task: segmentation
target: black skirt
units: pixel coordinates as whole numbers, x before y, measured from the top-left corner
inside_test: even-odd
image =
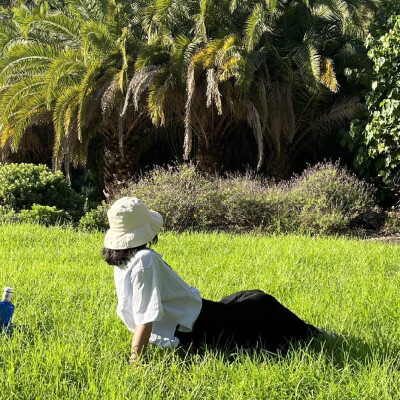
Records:
[[[175,335],[183,346],[199,347],[205,344],[209,346],[223,348],[232,348],[237,346],[247,348],[257,348],[261,347],[273,352],[280,350],[286,350],[290,342],[299,341],[308,341],[319,333],[318,329],[302,320],[280,303],[272,296],[260,290],[249,290],[235,293],[216,302],[203,299],[201,312],[194,324],[192,332],[182,332],[177,329]]]

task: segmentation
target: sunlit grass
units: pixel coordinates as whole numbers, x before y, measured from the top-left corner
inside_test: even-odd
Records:
[[[264,399],[400,399],[400,307],[399,298],[400,276],[400,248],[395,245],[344,239],[291,236],[260,237],[219,234],[163,234],[156,248],[170,265],[190,284],[199,288],[203,297],[215,300],[238,290],[259,288],[273,295],[308,322],[347,335],[337,340],[332,339],[295,348],[285,357],[272,357],[262,352],[227,354],[206,349],[198,354],[150,349],[148,360],[140,368],[127,365],[131,336],[115,313],[116,301],[112,269],[105,264],[100,254],[103,235],[29,225],[5,225],[0,228],[0,289],[8,284],[15,288],[14,300],[16,328],[12,337],[0,336],[0,399]]]

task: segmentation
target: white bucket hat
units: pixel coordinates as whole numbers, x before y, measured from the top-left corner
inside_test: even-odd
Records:
[[[106,233],[104,241],[104,247],[115,250],[133,248],[143,245],[151,241],[159,232],[163,224],[163,219],[161,215],[154,211],[148,210],[147,206],[139,199],[131,197],[123,197],[112,204],[107,214],[110,228]]]

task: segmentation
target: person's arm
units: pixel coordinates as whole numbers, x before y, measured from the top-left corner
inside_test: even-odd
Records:
[[[141,325],[138,325],[135,330],[132,341],[131,354],[129,361],[130,364],[134,364],[145,352],[149,341],[150,335],[152,331],[152,322]]]

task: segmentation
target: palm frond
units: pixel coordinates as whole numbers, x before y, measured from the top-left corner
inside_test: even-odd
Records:
[[[241,54],[242,50],[241,42],[237,35],[227,35],[224,39],[222,44],[216,55],[215,60],[215,64],[219,69],[223,65],[226,60],[232,57],[238,57],[239,54]]]
[[[238,56],[231,57],[227,59],[221,67],[221,73],[219,79],[222,82],[227,80],[231,78],[232,77],[238,78],[239,76],[240,71],[242,68],[243,59],[240,55],[236,55]]]
[[[350,11],[346,0],[325,0],[326,4],[330,7],[335,14],[338,20],[343,24],[350,16]]]
[[[165,125],[165,115],[164,108],[167,93],[173,89],[174,83],[174,79],[168,72],[168,68],[163,68],[160,72],[155,78],[151,86],[149,91],[148,102],[148,108],[150,112],[151,118],[153,123],[156,127]]]
[[[21,45],[24,46],[28,46],[33,45],[38,43],[39,42],[35,39],[31,38],[20,37],[17,37],[9,39],[4,45],[0,45],[0,49],[2,49],[2,56],[6,56],[8,52],[9,51],[15,46]]]
[[[71,104],[78,104],[80,91],[80,86],[77,84],[64,89],[66,90],[57,98],[54,108],[53,113],[53,121],[56,137],[58,142],[66,133],[66,113],[67,109],[71,107]]]
[[[119,77],[117,74],[108,86],[106,90],[104,92],[101,98],[101,108],[103,117],[103,121],[106,123],[112,111],[115,107],[115,101],[117,93],[120,89],[119,81]]]
[[[128,37],[129,39],[130,33],[128,29],[129,28],[124,27],[121,35],[118,40],[119,47],[122,58],[122,66],[120,75],[119,84],[121,91],[125,90],[124,89],[124,85],[125,81],[127,78],[128,62],[127,49],[126,50],[127,42]]]
[[[221,94],[218,87],[218,77],[215,77],[215,72],[213,68],[207,70],[207,86],[206,95],[207,99],[206,104],[209,108],[214,100],[219,116],[220,114],[221,116],[222,112]]]
[[[278,0],[265,0],[268,10],[269,14],[273,16],[277,10]]]
[[[224,38],[220,38],[218,39],[212,40],[209,42],[200,50],[194,55],[192,59],[195,65],[201,65],[207,68],[213,68],[216,64],[216,58],[220,50],[224,44]]]
[[[96,62],[90,66],[87,71],[80,84],[79,104],[77,120],[78,134],[78,140],[82,142],[82,124],[84,120],[84,112],[86,104],[89,102],[89,93],[93,90],[95,82],[95,78],[99,76],[103,67],[101,62]]]
[[[68,136],[71,130],[72,125],[76,119],[77,113],[79,109],[79,105],[78,101],[74,101],[70,102],[65,111],[64,124],[64,131],[66,136]]]
[[[261,3],[257,3],[252,12],[246,21],[245,30],[244,42],[246,47],[248,51],[252,51],[259,42],[259,41],[262,36],[268,29],[266,22],[266,12],[264,7]]]
[[[164,47],[157,43],[153,44],[147,45],[141,48],[140,52],[137,57],[135,63],[135,70],[137,71],[149,66],[161,64],[165,62],[169,61],[170,56],[170,52]]]
[[[321,83],[325,86],[331,91],[335,93],[339,90],[339,86],[334,69],[333,62],[330,58],[324,57],[321,62],[321,75],[320,79]]]
[[[40,119],[46,111],[44,95],[40,92],[39,92],[32,95],[22,103],[16,112],[12,116],[8,124],[5,125],[1,134],[1,141],[0,145],[3,146],[8,142],[13,152],[16,152],[19,146],[19,144],[27,128],[40,121]]]
[[[206,16],[207,6],[208,0],[200,0],[200,12],[195,18],[196,21],[194,30],[196,37],[200,38],[205,41],[207,40],[206,20]]]
[[[310,9],[311,14],[316,18],[332,22],[336,19],[336,16],[333,10],[326,4],[314,4]]]
[[[192,139],[193,141],[192,132],[192,101],[194,96],[195,90],[195,66],[193,61],[189,66],[188,70],[186,88],[186,92],[187,98],[185,108],[185,116],[184,123],[185,127],[184,148],[184,157],[186,160],[189,159],[192,146]]]
[[[36,96],[44,90],[45,84],[42,76],[34,76],[32,77],[28,77],[7,88],[0,96],[0,120],[2,124],[7,123],[11,119],[13,115],[29,97]]]
[[[238,6],[239,0],[230,0],[229,10],[231,14],[234,13]]]
[[[314,45],[306,41],[294,49],[292,57],[294,61],[298,68],[298,73],[300,73],[303,83],[308,89],[312,91],[318,89],[318,85],[321,79],[321,57],[318,51]]]
[[[262,65],[266,57],[266,52],[262,48],[246,54],[241,60],[238,64],[239,69],[238,70],[235,85],[238,91],[238,94],[241,96],[249,94],[251,89],[254,78],[256,73]]]
[[[12,16],[8,15],[1,15],[0,20],[0,52],[4,52],[4,48],[6,48],[9,43],[19,38],[20,34],[17,22],[16,22]]]
[[[194,49],[189,47],[191,43],[191,39],[184,35],[179,35],[175,40],[174,47],[171,56],[171,64],[173,71],[176,76],[182,80],[184,80],[186,71],[188,66],[190,62],[191,55],[188,56],[187,51],[192,50],[191,52],[192,54]]]
[[[76,115],[78,109],[79,96],[81,91],[80,85],[77,84],[66,88],[64,92],[60,95],[55,104],[53,112],[53,122],[55,131],[54,160],[55,165],[59,166],[62,156],[62,146],[65,137],[68,133],[73,119],[77,116],[71,114],[74,110]],[[67,110],[69,111],[67,116]]]
[[[156,0],[155,3],[156,15],[158,20],[163,20],[165,19],[168,12],[173,3],[174,0]]]
[[[107,25],[97,21],[87,21],[82,27],[80,32],[83,42],[83,48],[86,55],[89,54],[90,49],[91,49],[98,54],[98,57],[102,58],[112,50],[117,50],[117,43],[113,39],[108,29]]]
[[[45,14],[33,14],[25,19],[24,23],[28,28],[30,30],[34,29],[48,32],[51,35],[61,41],[65,41],[70,45],[78,46],[80,38],[80,25],[77,20],[60,13],[58,14],[51,14],[47,13]]]
[[[317,118],[311,121],[310,125],[299,134],[296,140],[295,147],[308,136],[315,134],[321,135],[330,133],[342,127],[350,121],[354,116],[356,112],[360,110],[362,106],[358,99],[353,97],[351,98],[344,98],[336,102],[330,109],[323,113],[319,114]]]
[[[320,67],[321,63],[321,59],[320,55],[317,50],[312,44],[308,44],[307,48],[308,52],[309,60],[309,64],[313,75],[316,81],[320,81],[321,71]]]
[[[248,101],[246,104],[247,106],[246,119],[249,125],[253,131],[257,144],[258,150],[258,157],[257,170],[259,170],[263,164],[264,154],[264,147],[263,136],[260,118],[258,111],[252,102]]]
[[[67,85],[77,83],[86,72],[86,67],[82,59],[82,55],[80,51],[71,49],[69,49],[60,53],[51,63],[45,74],[45,78],[47,85],[47,92],[46,96],[48,103],[48,107],[50,107],[50,103],[54,98],[54,94],[55,90],[62,80],[64,85]]]
[[[132,78],[128,86],[128,87],[123,108],[121,112],[121,116],[124,116],[127,110],[129,102],[131,95],[133,96],[133,100],[134,104],[136,110],[138,110],[140,97],[149,87],[152,83],[154,78],[156,77],[159,72],[161,68],[161,66],[151,65],[143,68],[137,71]]]
[[[109,1],[87,0],[68,0],[68,8],[77,19],[83,22],[89,20],[104,22],[107,20]]]
[[[58,49],[55,49],[47,45],[36,44],[32,45],[27,45],[18,44],[8,51],[7,55],[0,60],[0,85],[4,85],[7,81],[8,77],[20,72],[25,69],[32,70],[37,70],[42,67],[47,67],[58,54]]]

